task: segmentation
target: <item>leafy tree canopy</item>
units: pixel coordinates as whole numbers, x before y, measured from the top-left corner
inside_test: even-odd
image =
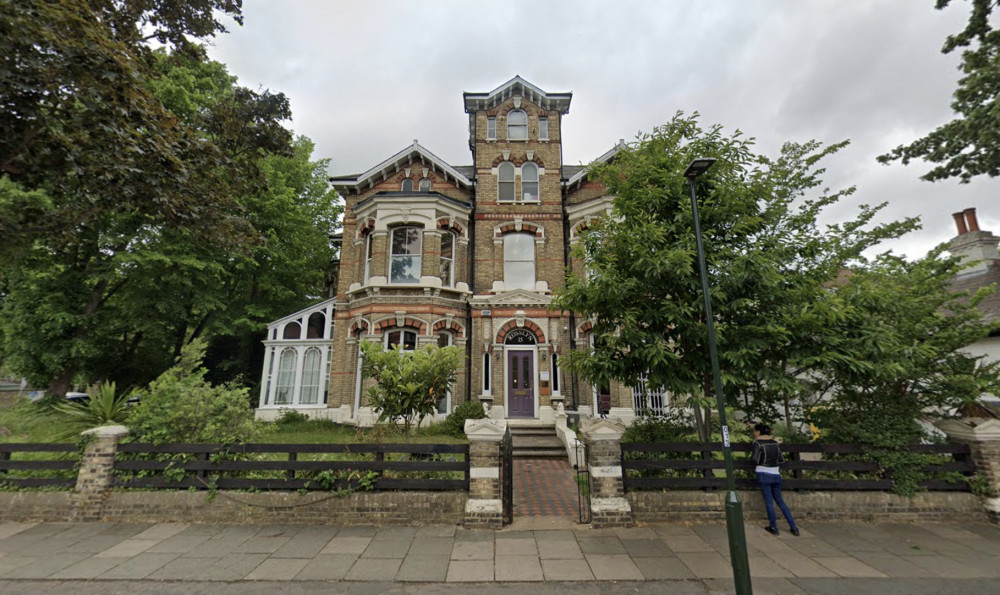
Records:
[[[961,70],[963,75],[958,84],[951,107],[959,116],[909,145],[902,145],[877,159],[882,163],[901,161],[904,165],[915,159],[922,159],[937,164],[922,176],[923,180],[933,181],[957,177],[964,183],[979,175],[994,177],[1000,175],[1000,76],[1000,32],[989,21],[997,4],[996,0],[970,0],[972,7],[969,19],[964,30],[947,38],[941,51],[945,54],[961,50]],[[951,4],[951,0],[937,0],[936,9],[942,9]]]

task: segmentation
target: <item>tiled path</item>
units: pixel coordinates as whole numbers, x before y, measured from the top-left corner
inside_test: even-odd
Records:
[[[100,523],[60,523],[32,524],[0,523],[0,592],[21,593],[33,585],[29,580],[72,581],[385,581],[408,582],[609,581],[675,580],[677,588],[696,585],[703,594],[715,580],[725,592],[725,581],[731,577],[725,527],[720,524],[655,524],[637,529],[610,529],[469,531],[452,526],[398,527],[147,525]],[[986,581],[997,589],[975,590],[979,593],[1000,592],[1000,528],[983,524],[872,525],[866,524],[803,523],[801,537],[771,536],[754,524],[746,527],[754,583],[768,586],[756,592],[802,593],[815,591],[803,587],[820,579],[868,580],[872,590],[826,589],[824,593],[910,593],[893,587],[899,581]],[[952,583],[949,593],[972,592]],[[125,591],[108,586],[107,593]]]
[[[578,495],[575,480],[575,472],[565,459],[522,459],[514,458],[514,518],[526,516],[556,516],[574,519],[578,518]]]

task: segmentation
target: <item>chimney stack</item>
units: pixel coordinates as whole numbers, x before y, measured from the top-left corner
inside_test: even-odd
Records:
[[[975,274],[985,272],[993,266],[1000,266],[1000,254],[997,249],[1000,244],[1000,238],[988,231],[981,231],[975,208],[967,208],[962,211],[952,214],[959,234],[950,241],[949,250],[953,255],[960,257],[963,264],[973,264],[970,268],[965,269],[962,274]]]

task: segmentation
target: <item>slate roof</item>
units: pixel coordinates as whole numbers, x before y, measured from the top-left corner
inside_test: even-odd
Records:
[[[985,320],[989,323],[1000,321],[1000,259],[996,259],[984,272],[957,276],[952,286],[956,291],[974,291],[980,288],[995,285],[996,290],[979,304]]]

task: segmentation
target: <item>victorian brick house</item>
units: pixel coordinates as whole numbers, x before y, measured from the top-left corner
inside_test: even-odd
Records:
[[[365,172],[331,179],[346,202],[336,297],[270,324],[258,416],[269,419],[290,408],[340,421],[372,422],[359,373],[359,344],[363,339],[412,350],[429,344],[462,346],[467,355],[451,394],[438,405],[442,415],[464,400],[474,399],[491,405],[494,416],[550,420],[558,406],[592,412],[599,408],[628,420],[636,407],[663,407],[662,396],[621,386],[594,387],[566,372],[559,361],[570,350],[590,348],[589,322],[548,308],[554,292],[564,285],[567,267],[580,267],[571,261],[570,246],[589,220],[611,208],[602,185],[587,180],[585,168],[562,164],[562,121],[569,111],[572,93],[548,93],[517,76],[490,92],[463,94],[473,165],[458,166],[447,163],[416,142]],[[597,159],[610,161],[621,148],[621,143]]]

